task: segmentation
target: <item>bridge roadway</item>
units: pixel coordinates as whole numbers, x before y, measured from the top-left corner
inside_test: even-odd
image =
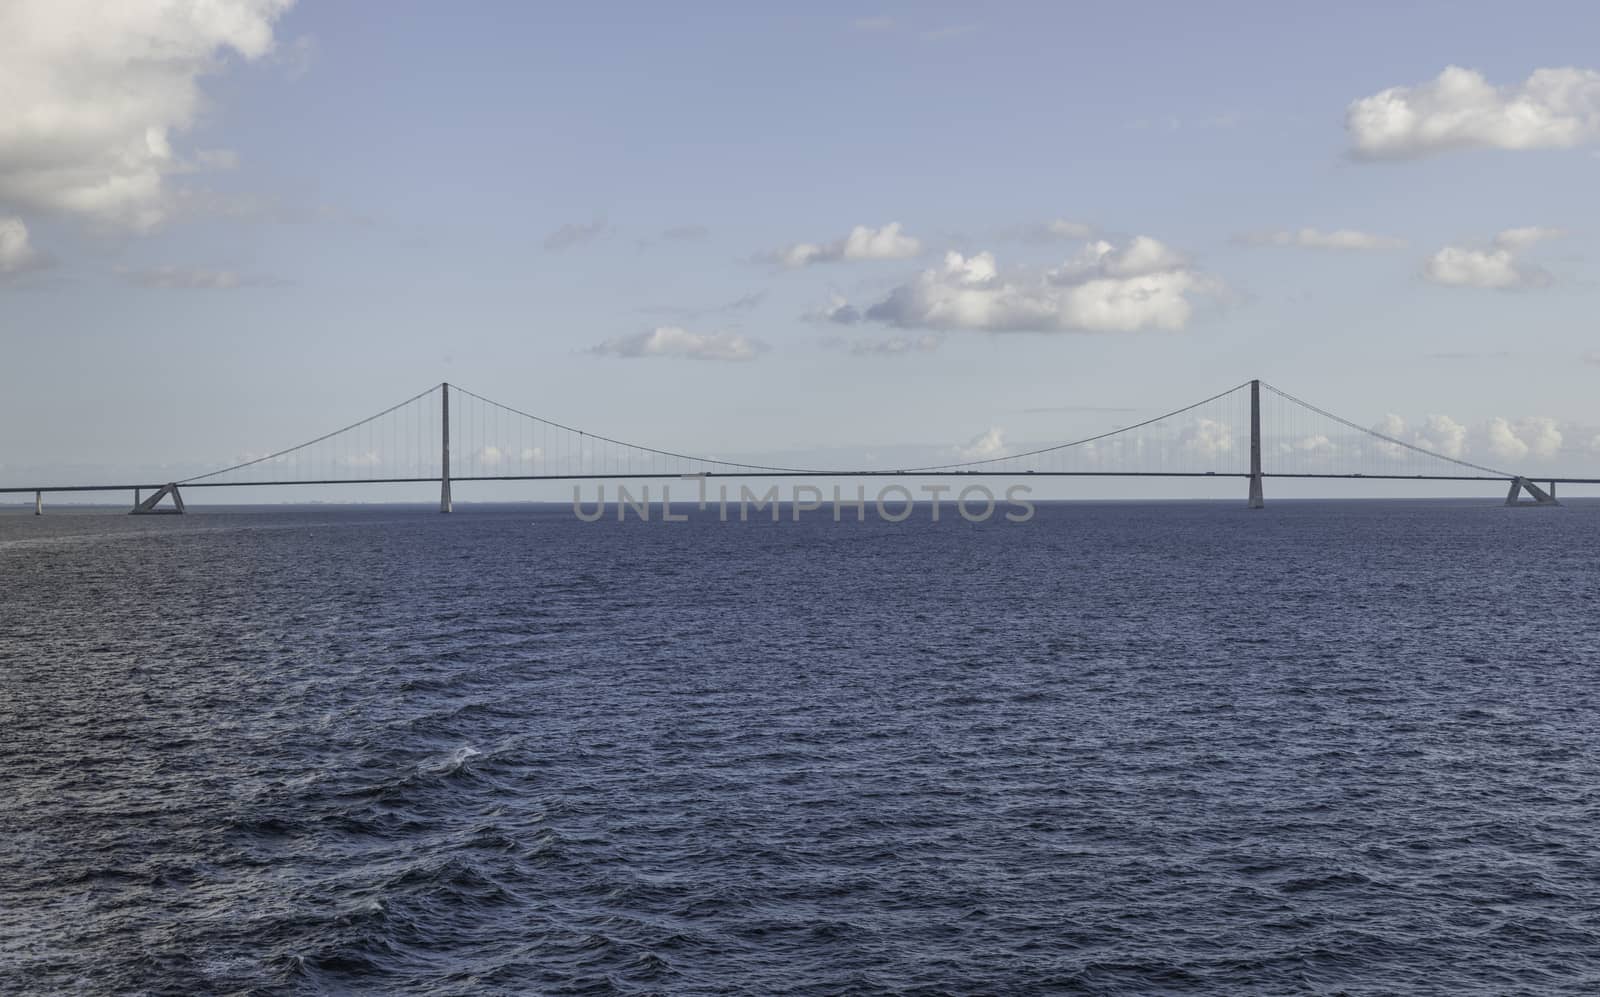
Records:
[[[673,473],[600,473],[561,475],[502,475],[450,476],[450,482],[495,481],[571,481],[811,478],[972,477],[1013,478],[1041,477],[1210,478],[1249,479],[1249,472],[1067,471],[969,471],[841,470],[830,471],[796,471]],[[1538,475],[1437,475],[1290,473],[1261,472],[1262,478],[1427,481],[1491,481],[1508,483],[1518,479],[1555,484],[1600,484],[1600,478]],[[415,483],[438,484],[440,477],[409,477],[299,480],[293,481],[203,481],[177,482],[181,489]],[[114,484],[0,487],[0,494],[129,491],[163,488],[166,483]]]

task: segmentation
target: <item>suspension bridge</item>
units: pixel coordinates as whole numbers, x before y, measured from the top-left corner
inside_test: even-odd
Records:
[[[1004,453],[907,467],[795,467],[698,456],[595,434],[488,399],[456,385],[443,382],[377,413],[306,442],[178,480],[135,483],[4,486],[0,493],[34,493],[35,513],[42,513],[45,493],[131,492],[133,514],[182,514],[183,490],[297,485],[302,486],[438,482],[441,512],[452,512],[452,485],[469,482],[918,476],[1243,478],[1249,508],[1263,507],[1266,479],[1359,479],[1496,483],[1508,486],[1507,505],[1557,505],[1556,484],[1600,484],[1600,478],[1521,474],[1465,460],[1455,440],[1404,439],[1359,425],[1256,379],[1181,408],[1095,435]]]

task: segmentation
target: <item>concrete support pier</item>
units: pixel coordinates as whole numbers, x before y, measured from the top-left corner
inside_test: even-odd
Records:
[[[138,515],[185,514],[184,504],[176,483],[169,483],[162,486],[149,498],[135,505],[129,514]],[[168,508],[157,508],[162,499],[169,496],[172,500],[172,506]]]
[[[1264,509],[1264,499],[1262,483],[1261,448],[1260,379],[1252,379],[1251,384],[1250,446],[1250,468],[1248,509]]]
[[[441,488],[440,513],[451,513],[453,509],[450,480],[450,438],[449,415],[449,387],[447,382],[441,384],[442,437],[441,458]]]
[[[1506,506],[1560,506],[1554,495],[1554,482],[1550,482],[1550,491],[1545,491],[1526,478],[1518,477],[1512,479],[1505,503]],[[1523,501],[1518,498],[1523,491],[1527,492],[1532,501]]]
[[[42,491],[36,491],[35,496],[35,515],[38,516],[42,515]]]

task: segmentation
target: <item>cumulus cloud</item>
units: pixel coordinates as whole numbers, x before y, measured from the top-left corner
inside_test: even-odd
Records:
[[[571,248],[595,240],[609,231],[609,224],[603,219],[598,218],[589,223],[566,223],[547,235],[543,241],[544,248],[548,251],[554,252]]]
[[[485,445],[467,454],[467,460],[483,467],[492,468],[522,462],[534,462],[542,459],[544,455],[543,448],[529,447],[520,450],[506,449],[493,445]]]
[[[1486,435],[1489,452],[1497,457],[1514,459],[1526,456],[1529,450],[1528,445],[1518,438],[1506,419],[1497,416],[1486,425]]]
[[[1489,247],[1480,248],[1456,246],[1446,246],[1433,255],[1424,265],[1423,276],[1430,281],[1445,286],[1502,289],[1522,289],[1546,286],[1550,283],[1549,274],[1541,268],[1524,263],[1519,258],[1520,254],[1540,241],[1560,236],[1560,230],[1545,227],[1532,226],[1505,230],[1498,234]]]
[[[0,217],[0,276],[18,273],[47,265],[47,259],[32,246],[29,230],[21,219],[12,217]]]
[[[1213,458],[1231,453],[1234,448],[1233,431],[1227,424],[1207,418],[1200,418],[1184,428],[1179,435],[1179,443],[1186,452],[1200,457]]]
[[[1120,247],[1104,240],[1092,243],[1058,267],[1038,272],[1000,270],[993,255],[985,251],[969,257],[950,251],[941,266],[928,269],[864,311],[865,319],[907,328],[958,329],[993,331],[1132,331],[1146,329],[1181,330],[1193,314],[1190,295],[1216,293],[1221,284],[1191,268],[1182,256],[1154,238],[1138,236]]]
[[[1538,68],[1521,84],[1496,87],[1477,71],[1451,66],[1426,84],[1390,88],[1352,103],[1346,113],[1346,128],[1354,155],[1368,159],[1394,159],[1424,156],[1450,150],[1478,147],[1503,149],[1568,148],[1600,139],[1600,71],[1570,68]]]
[[[1459,247],[1445,247],[1439,251],[1425,264],[1424,275],[1429,281],[1447,286],[1505,289],[1536,286],[1541,282],[1535,271],[1525,271],[1516,264],[1510,251],[1502,249],[1486,250],[1475,250]]]
[[[769,349],[765,342],[734,333],[695,333],[680,327],[662,326],[632,336],[610,339],[590,349],[591,354],[621,358],[678,357],[725,361],[750,361]]]
[[[1445,415],[1431,414],[1426,419],[1423,426],[1415,433],[1414,441],[1416,446],[1453,458],[1459,458],[1465,455],[1468,431],[1466,426]]]
[[[984,460],[1004,456],[1009,452],[1004,440],[1004,430],[999,427],[992,427],[976,436],[963,445],[956,448],[956,452],[963,460]]]
[[[1389,414],[1373,426],[1374,431],[1406,444],[1448,457],[1459,459],[1475,458],[1514,461],[1527,458],[1544,459],[1556,456],[1560,451],[1565,437],[1560,423],[1551,417],[1529,416],[1514,420],[1498,416],[1487,420],[1474,429],[1446,415],[1430,413],[1419,426],[1412,428],[1399,415]],[[1404,448],[1393,443],[1380,443],[1375,446],[1379,452],[1394,456],[1405,453]],[[1584,432],[1577,427],[1569,426],[1569,431]]]
[[[856,225],[846,237],[825,244],[798,243],[766,255],[760,258],[790,267],[801,267],[813,264],[846,261],[889,260],[905,259],[918,255],[922,250],[921,242],[915,238],[904,234],[900,223],[892,222],[876,229],[863,225]]]
[[[1314,434],[1296,440],[1292,445],[1292,449],[1299,452],[1319,456],[1325,456],[1333,454],[1336,449],[1335,444],[1324,434]]]
[[[172,173],[217,164],[217,155],[187,161],[174,150],[173,138],[194,124],[204,104],[199,77],[218,68],[227,52],[252,61],[272,52],[274,23],[293,0],[212,0],[206,3],[123,2],[107,4],[91,0],[15,0],[0,6],[0,66],[4,66],[6,96],[0,103],[0,202],[18,207],[69,215],[102,224],[141,230],[160,224],[171,208],[165,178]]]
[[[1516,435],[1527,447],[1530,454],[1536,458],[1549,458],[1559,453],[1563,442],[1563,436],[1555,419],[1548,417],[1526,417],[1517,421],[1515,428]]]
[[[1387,413],[1372,427],[1374,431],[1387,436],[1398,438],[1404,434],[1406,427],[1404,417],[1394,413]]]
[[[1354,251],[1379,251],[1405,248],[1406,243],[1402,239],[1347,229],[1328,231],[1308,227],[1295,230],[1271,230],[1240,234],[1233,239],[1236,243],[1249,246],[1271,246]]]

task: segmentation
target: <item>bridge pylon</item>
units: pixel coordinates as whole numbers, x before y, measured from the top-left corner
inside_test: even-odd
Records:
[[[1251,394],[1250,437],[1250,468],[1248,502],[1248,509],[1264,509],[1263,480],[1261,458],[1261,428],[1260,379],[1254,379],[1250,382]]]
[[[440,384],[441,393],[442,433],[441,458],[441,488],[440,513],[451,513],[453,509],[450,478],[450,437],[449,414],[449,386],[446,381]]]

